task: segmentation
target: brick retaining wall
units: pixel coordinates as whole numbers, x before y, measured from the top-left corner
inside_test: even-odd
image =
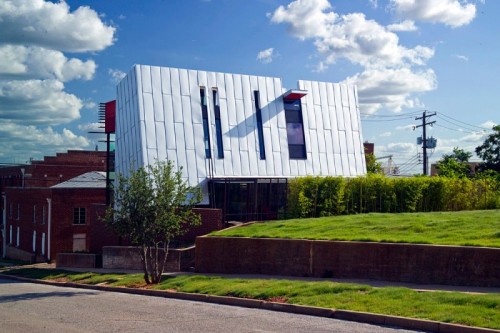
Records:
[[[403,244],[358,242],[323,241],[226,237],[198,237],[196,241],[196,271],[201,273],[256,274],[367,279],[427,284],[439,284],[500,287],[500,249],[492,248]]]

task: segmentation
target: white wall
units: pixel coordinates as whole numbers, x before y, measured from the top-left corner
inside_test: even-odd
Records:
[[[116,171],[126,175],[131,165],[139,166],[159,160],[169,159],[179,166],[183,166],[183,176],[192,186],[204,182],[212,171],[212,177],[287,177],[313,175],[352,176],[363,175],[366,171],[356,88],[351,86],[311,81],[299,81],[298,88],[309,91],[307,96],[302,98],[302,106],[307,155],[307,160],[289,159],[285,114],[281,96],[283,92],[281,79],[277,78],[136,65],[120,83],[117,88]],[[205,155],[200,94],[200,87],[206,87],[212,159],[206,159]],[[212,94],[212,88],[216,88],[219,94],[224,153],[224,159],[218,159]],[[253,90],[259,90],[264,133],[265,160],[260,159]]]

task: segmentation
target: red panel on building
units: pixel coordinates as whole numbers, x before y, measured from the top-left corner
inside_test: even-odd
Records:
[[[116,100],[113,100],[105,103],[105,132],[108,133],[113,133],[115,132],[116,116]]]

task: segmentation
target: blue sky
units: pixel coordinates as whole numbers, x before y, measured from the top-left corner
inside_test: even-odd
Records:
[[[100,137],[86,133],[96,128],[98,103],[114,99],[116,82],[135,64],[142,64],[279,77],[286,88],[295,88],[299,79],[357,84],[362,118],[363,139],[375,143],[375,156],[391,155],[403,173],[421,173],[416,140],[422,131],[411,127],[421,123],[414,118],[426,110],[438,113],[429,120],[437,122],[427,132],[438,140],[436,149],[430,154],[431,163],[457,146],[472,153],[498,121],[497,95],[500,84],[499,26],[500,1],[486,0],[341,0],[286,0],[69,0],[65,2],[37,0],[3,0],[0,4],[0,131],[0,163],[19,163],[71,149],[94,149]]]

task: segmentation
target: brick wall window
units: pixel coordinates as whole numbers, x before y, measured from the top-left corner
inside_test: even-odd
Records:
[[[86,209],[84,208],[78,207],[80,208],[74,208],[73,223],[74,224],[85,224],[86,222]]]
[[[36,205],[34,205],[33,208],[33,223],[36,223]]]
[[[16,220],[20,220],[20,205],[18,202],[17,207],[17,211]]]

